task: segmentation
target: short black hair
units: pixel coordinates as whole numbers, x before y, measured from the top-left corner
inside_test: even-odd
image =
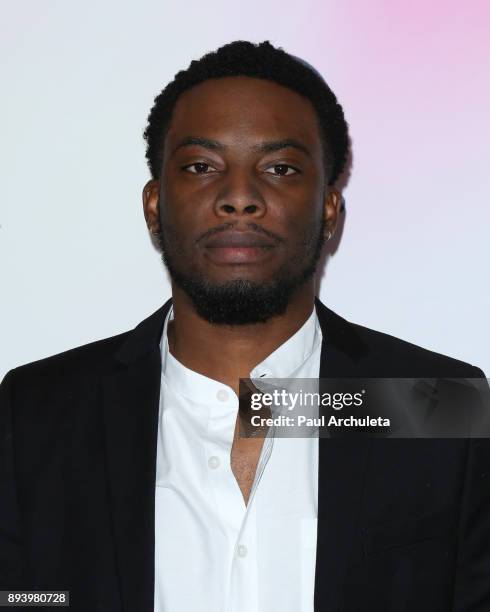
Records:
[[[344,169],[348,154],[349,145],[348,128],[342,108],[335,95],[320,74],[303,60],[275,47],[268,41],[257,44],[247,41],[239,40],[227,44],[212,52],[206,54],[198,60],[193,60],[187,69],[177,73],[174,78],[155,99],[149,115],[144,135],[147,144],[146,157],[152,177],[158,179],[162,170],[164,142],[176,101],[181,94],[192,87],[209,79],[234,76],[246,76],[273,81],[294,91],[310,100],[316,111],[318,116],[325,161],[325,169],[329,176],[328,181],[331,185],[335,183]]]

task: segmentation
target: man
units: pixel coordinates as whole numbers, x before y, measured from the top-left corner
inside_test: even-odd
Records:
[[[172,282],[172,299],[132,331],[18,368],[7,375],[2,386],[1,443],[0,587],[5,588],[70,590],[70,608],[79,611],[314,611],[490,610],[490,452],[486,440],[375,440],[363,437],[277,439],[240,437],[237,428],[239,378],[483,377],[478,368],[346,321],[315,299],[314,274],[324,243],[334,234],[341,211],[341,197],[335,186],[347,159],[347,125],[334,94],[312,67],[265,42],[257,45],[238,40],[190,64],[155,100],[145,134],[151,179],[143,189],[144,215],[159,245]]]

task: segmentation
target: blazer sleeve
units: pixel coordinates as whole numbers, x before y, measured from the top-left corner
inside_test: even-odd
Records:
[[[458,550],[453,607],[453,612],[488,612],[490,608],[490,439],[486,438],[469,439],[460,514]],[[484,372],[475,367],[475,377],[485,378]]]
[[[13,383],[11,379],[15,378],[12,370],[5,377],[0,386],[0,590],[4,590],[17,587],[22,588],[23,564],[23,549],[21,531],[21,521],[15,481],[14,440],[13,429]]]

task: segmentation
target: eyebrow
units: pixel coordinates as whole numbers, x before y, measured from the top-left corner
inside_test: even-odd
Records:
[[[310,150],[299,140],[292,138],[288,138],[275,141],[268,141],[260,143],[252,147],[253,152],[254,151],[265,153],[278,151],[287,148],[294,148],[301,151],[310,157],[312,156]],[[179,142],[173,150],[172,155],[181,148],[188,146],[197,145],[212,150],[226,150],[227,146],[216,140],[200,137],[188,136],[179,141]]]

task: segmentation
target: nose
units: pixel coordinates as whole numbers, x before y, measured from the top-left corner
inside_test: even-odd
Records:
[[[266,211],[266,204],[251,173],[244,170],[237,170],[229,173],[215,201],[215,211],[218,217],[229,217],[235,215],[245,215],[256,218],[262,217]]]

